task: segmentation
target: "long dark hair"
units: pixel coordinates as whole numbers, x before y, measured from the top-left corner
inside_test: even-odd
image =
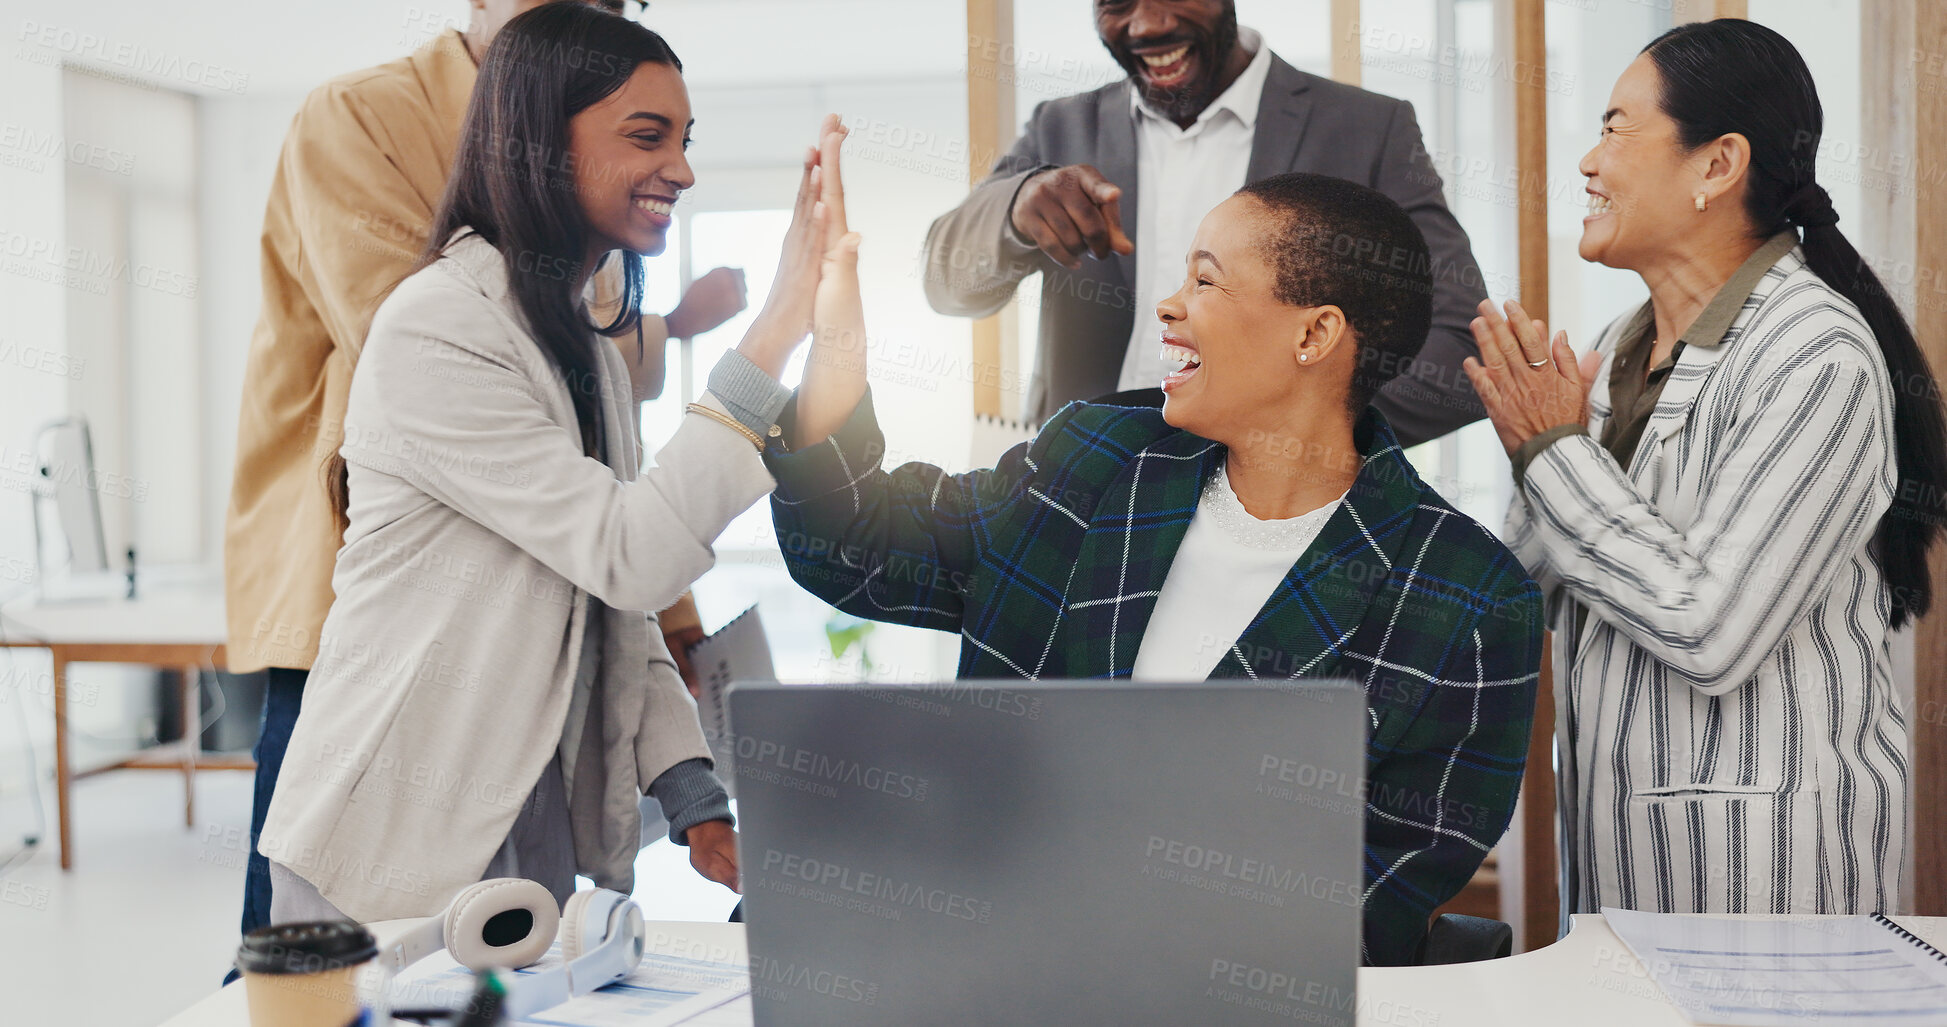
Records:
[[[569,160],[569,119],[618,90],[641,63],[667,64],[681,70],[680,60],[660,35],[625,18],[585,3],[547,3],[511,19],[496,35],[482,63],[465,119],[453,166],[418,267],[437,261],[453,233],[467,229],[495,247],[507,263],[511,293],[553,367],[568,381],[586,451],[596,452],[601,424],[597,405],[599,370],[594,331],[615,335],[637,325],[643,286],[642,258],[622,250],[625,290],[619,311],[609,325],[591,325],[574,285],[585,257],[588,229],[576,196],[576,169]]]
[[[606,325],[592,324],[577,291],[589,231],[577,198],[576,174],[603,174],[603,168],[577,168],[569,157],[569,119],[620,89],[640,63],[666,64],[680,71],[683,65],[661,35],[611,11],[583,2],[548,3],[510,19],[494,38],[482,62],[465,117],[452,168],[414,273],[439,260],[457,232],[470,232],[494,246],[506,261],[509,289],[532,334],[572,395],[584,452],[595,455],[602,446],[597,332],[614,336],[639,325],[644,273],[640,255],[622,250],[624,289],[617,315]],[[334,451],[323,470],[341,530],[345,529],[348,492],[343,461]]]
[[[1663,34],[1643,48],[1661,77],[1660,109],[1677,123],[1681,144],[1692,150],[1730,133],[1744,136],[1752,150],[1744,205],[1760,239],[1794,227],[1802,230],[1802,247],[1810,270],[1857,307],[1875,337],[1895,388],[1893,432],[1899,479],[1892,506],[1876,530],[1872,550],[1891,589],[1891,624],[1895,629],[1928,611],[1933,593],[1925,554],[1940,532],[1943,500],[1947,498],[1947,435],[1937,383],[1906,320],[1881,282],[1837,226],[1838,217],[1824,188],[1816,180],[1815,161],[1822,130],[1822,110],[1810,71],[1793,45],[1772,29],[1743,19],[1721,19],[1685,24]]]

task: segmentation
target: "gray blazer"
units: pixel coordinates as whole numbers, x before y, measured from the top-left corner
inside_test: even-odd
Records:
[[[1025,276],[1042,271],[1039,356],[1023,415],[1039,423],[1068,401],[1093,399],[1115,390],[1136,315],[1153,318],[1153,310],[1135,311],[1135,255],[1085,259],[1079,272],[1060,266],[1035,248],[1016,242],[1008,224],[1015,194],[1030,174],[1051,167],[1090,163],[1122,189],[1123,230],[1137,244],[1138,149],[1127,79],[1086,93],[1039,104],[1024,134],[964,202],[932,223],[925,246],[925,292],[934,310],[947,315],[983,317],[1001,310]],[[1446,434],[1485,415],[1460,365],[1476,349],[1468,325],[1486,292],[1465,232],[1444,204],[1440,178],[1424,147],[1411,104],[1302,72],[1272,55],[1247,174],[1250,182],[1293,170],[1332,175],[1376,188],[1403,206],[1423,232],[1436,263],[1435,323],[1418,361],[1374,401],[1406,445]]]
[[[552,370],[508,290],[509,267],[492,245],[468,235],[396,288],[377,311],[352,383],[343,446],[350,486],[349,524],[332,581],[336,592],[260,842],[260,851],[313,884],[325,899],[359,922],[437,914],[458,889],[479,880],[549,761],[560,752],[577,869],[602,886],[629,891],[640,840],[639,798],[662,772],[683,760],[710,756],[692,702],[649,611],[664,609],[713,563],[712,542],[732,519],[772,489],[772,480],[753,446],[735,431],[702,416],[689,416],[643,471],[628,375],[616,347],[601,342],[599,390],[607,463],[583,456],[569,386]],[[602,616],[599,675],[576,702],[584,635],[593,616]]]

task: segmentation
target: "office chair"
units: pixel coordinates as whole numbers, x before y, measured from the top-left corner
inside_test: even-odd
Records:
[[[1512,951],[1512,930],[1509,924],[1498,920],[1458,914],[1442,914],[1433,920],[1420,947],[1417,965],[1438,965],[1473,962],[1507,957]]]

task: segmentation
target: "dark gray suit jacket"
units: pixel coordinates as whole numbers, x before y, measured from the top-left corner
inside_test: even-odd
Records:
[[[1137,246],[1137,129],[1130,105],[1130,83],[1126,80],[1086,93],[1039,104],[1024,134],[962,204],[933,222],[925,245],[925,290],[931,306],[941,314],[982,317],[1002,309],[1023,277],[1042,271],[1039,357],[1023,416],[1039,424],[1068,401],[1093,399],[1115,390],[1136,315],[1154,319],[1154,310],[1135,311],[1135,255],[1085,259],[1079,272],[1060,266],[1033,247],[1017,243],[1008,223],[1014,198],[1027,176],[1049,167],[1090,163],[1121,188],[1122,227]],[[1461,369],[1462,359],[1477,352],[1468,325],[1485,290],[1465,233],[1443,202],[1440,179],[1425,150],[1410,103],[1303,73],[1274,55],[1265,83],[1247,175],[1251,182],[1291,170],[1327,174],[1374,187],[1405,207],[1427,240],[1435,265],[1434,326],[1418,359],[1374,400],[1405,445],[1444,435],[1485,415]]]

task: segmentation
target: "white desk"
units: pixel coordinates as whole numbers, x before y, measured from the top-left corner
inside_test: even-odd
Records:
[[[1361,968],[1358,972],[1358,1023],[1364,1027],[1554,1027],[1571,1022],[1577,1027],[1681,1027],[1689,1022],[1667,1002],[1642,965],[1598,915],[1576,915],[1569,935],[1549,947],[1501,960],[1433,967]],[[652,951],[719,961],[747,960],[743,925],[687,922],[650,922],[647,947]],[[161,1027],[249,1027],[241,982],[215,993],[165,1023]],[[1947,917],[1895,917],[1900,924],[1937,947],[1947,946]],[[395,921],[372,926],[382,943],[411,921]]]
[[[201,670],[224,668],[227,629],[220,584],[206,579],[143,572],[136,599],[108,598],[9,603],[0,609],[0,648],[48,648],[52,657],[55,757],[60,865],[64,870],[72,867],[71,788],[73,780],[114,769],[168,769],[185,775],[185,825],[194,825],[194,775],[198,769],[255,769],[249,759],[202,759],[199,743],[202,732],[198,683]],[[180,670],[186,722],[185,739],[108,765],[73,771],[69,746],[67,665],[80,662],[130,663]]]

